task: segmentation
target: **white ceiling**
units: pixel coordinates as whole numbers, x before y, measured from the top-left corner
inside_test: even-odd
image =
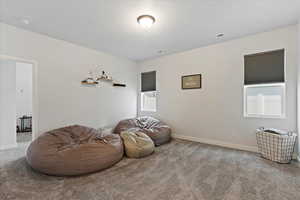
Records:
[[[136,61],[163,55],[157,52],[161,50],[168,54],[219,42],[296,23],[300,13],[300,0],[46,0],[0,0],[0,20],[6,23],[61,39],[119,56],[127,57]],[[143,14],[152,14],[156,19],[156,23],[151,29],[146,30],[137,25],[136,18]],[[21,18],[30,19],[30,24],[26,25],[21,22]],[[217,33],[225,33],[224,37],[220,39],[215,38]]]

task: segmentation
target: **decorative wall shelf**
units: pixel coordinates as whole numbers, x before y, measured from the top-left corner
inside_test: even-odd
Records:
[[[126,85],[124,84],[117,83],[113,83],[113,86],[116,87],[126,87]]]
[[[91,86],[94,85],[98,85],[100,83],[96,82],[91,83],[82,81],[81,84],[83,85],[87,85]]]
[[[105,82],[111,82],[114,87],[126,87],[126,85],[121,83],[115,82],[114,81],[111,76],[108,76],[103,70],[101,75],[93,74],[93,72],[89,72],[89,77],[87,78],[82,81],[81,82],[82,85],[91,86],[96,86],[100,84],[100,82],[104,81]],[[94,77],[96,78],[93,78]]]
[[[99,83],[100,82],[93,80],[95,79],[89,78],[86,79],[82,81],[81,80],[81,84],[86,85],[90,85],[88,86],[94,85],[98,85]]]
[[[96,79],[98,80],[96,81],[113,81],[113,80],[110,76],[110,78],[101,77]]]

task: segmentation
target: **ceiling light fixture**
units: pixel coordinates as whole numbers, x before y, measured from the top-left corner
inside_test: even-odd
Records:
[[[142,15],[137,18],[137,22],[144,28],[150,28],[155,22],[156,21],[154,17],[150,15]]]
[[[216,37],[219,38],[223,37],[225,35],[222,33],[218,34],[217,33]]]

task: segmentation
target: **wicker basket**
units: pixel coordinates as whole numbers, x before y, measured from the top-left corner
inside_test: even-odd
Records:
[[[266,132],[262,129],[258,129],[256,133],[256,137],[257,141],[258,149],[262,156],[263,157],[270,160],[280,163],[289,163],[292,159],[296,140],[297,136],[296,134],[291,132],[285,135],[276,134],[272,133]]]

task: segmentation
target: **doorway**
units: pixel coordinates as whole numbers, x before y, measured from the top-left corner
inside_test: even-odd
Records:
[[[36,82],[36,62],[0,55],[0,131],[0,150],[6,150],[21,147],[28,146],[31,141],[35,138],[36,122],[36,87],[34,87]]]
[[[16,121],[17,143],[23,143],[30,142],[32,139],[32,74],[33,66],[31,63],[17,62],[16,63]]]

